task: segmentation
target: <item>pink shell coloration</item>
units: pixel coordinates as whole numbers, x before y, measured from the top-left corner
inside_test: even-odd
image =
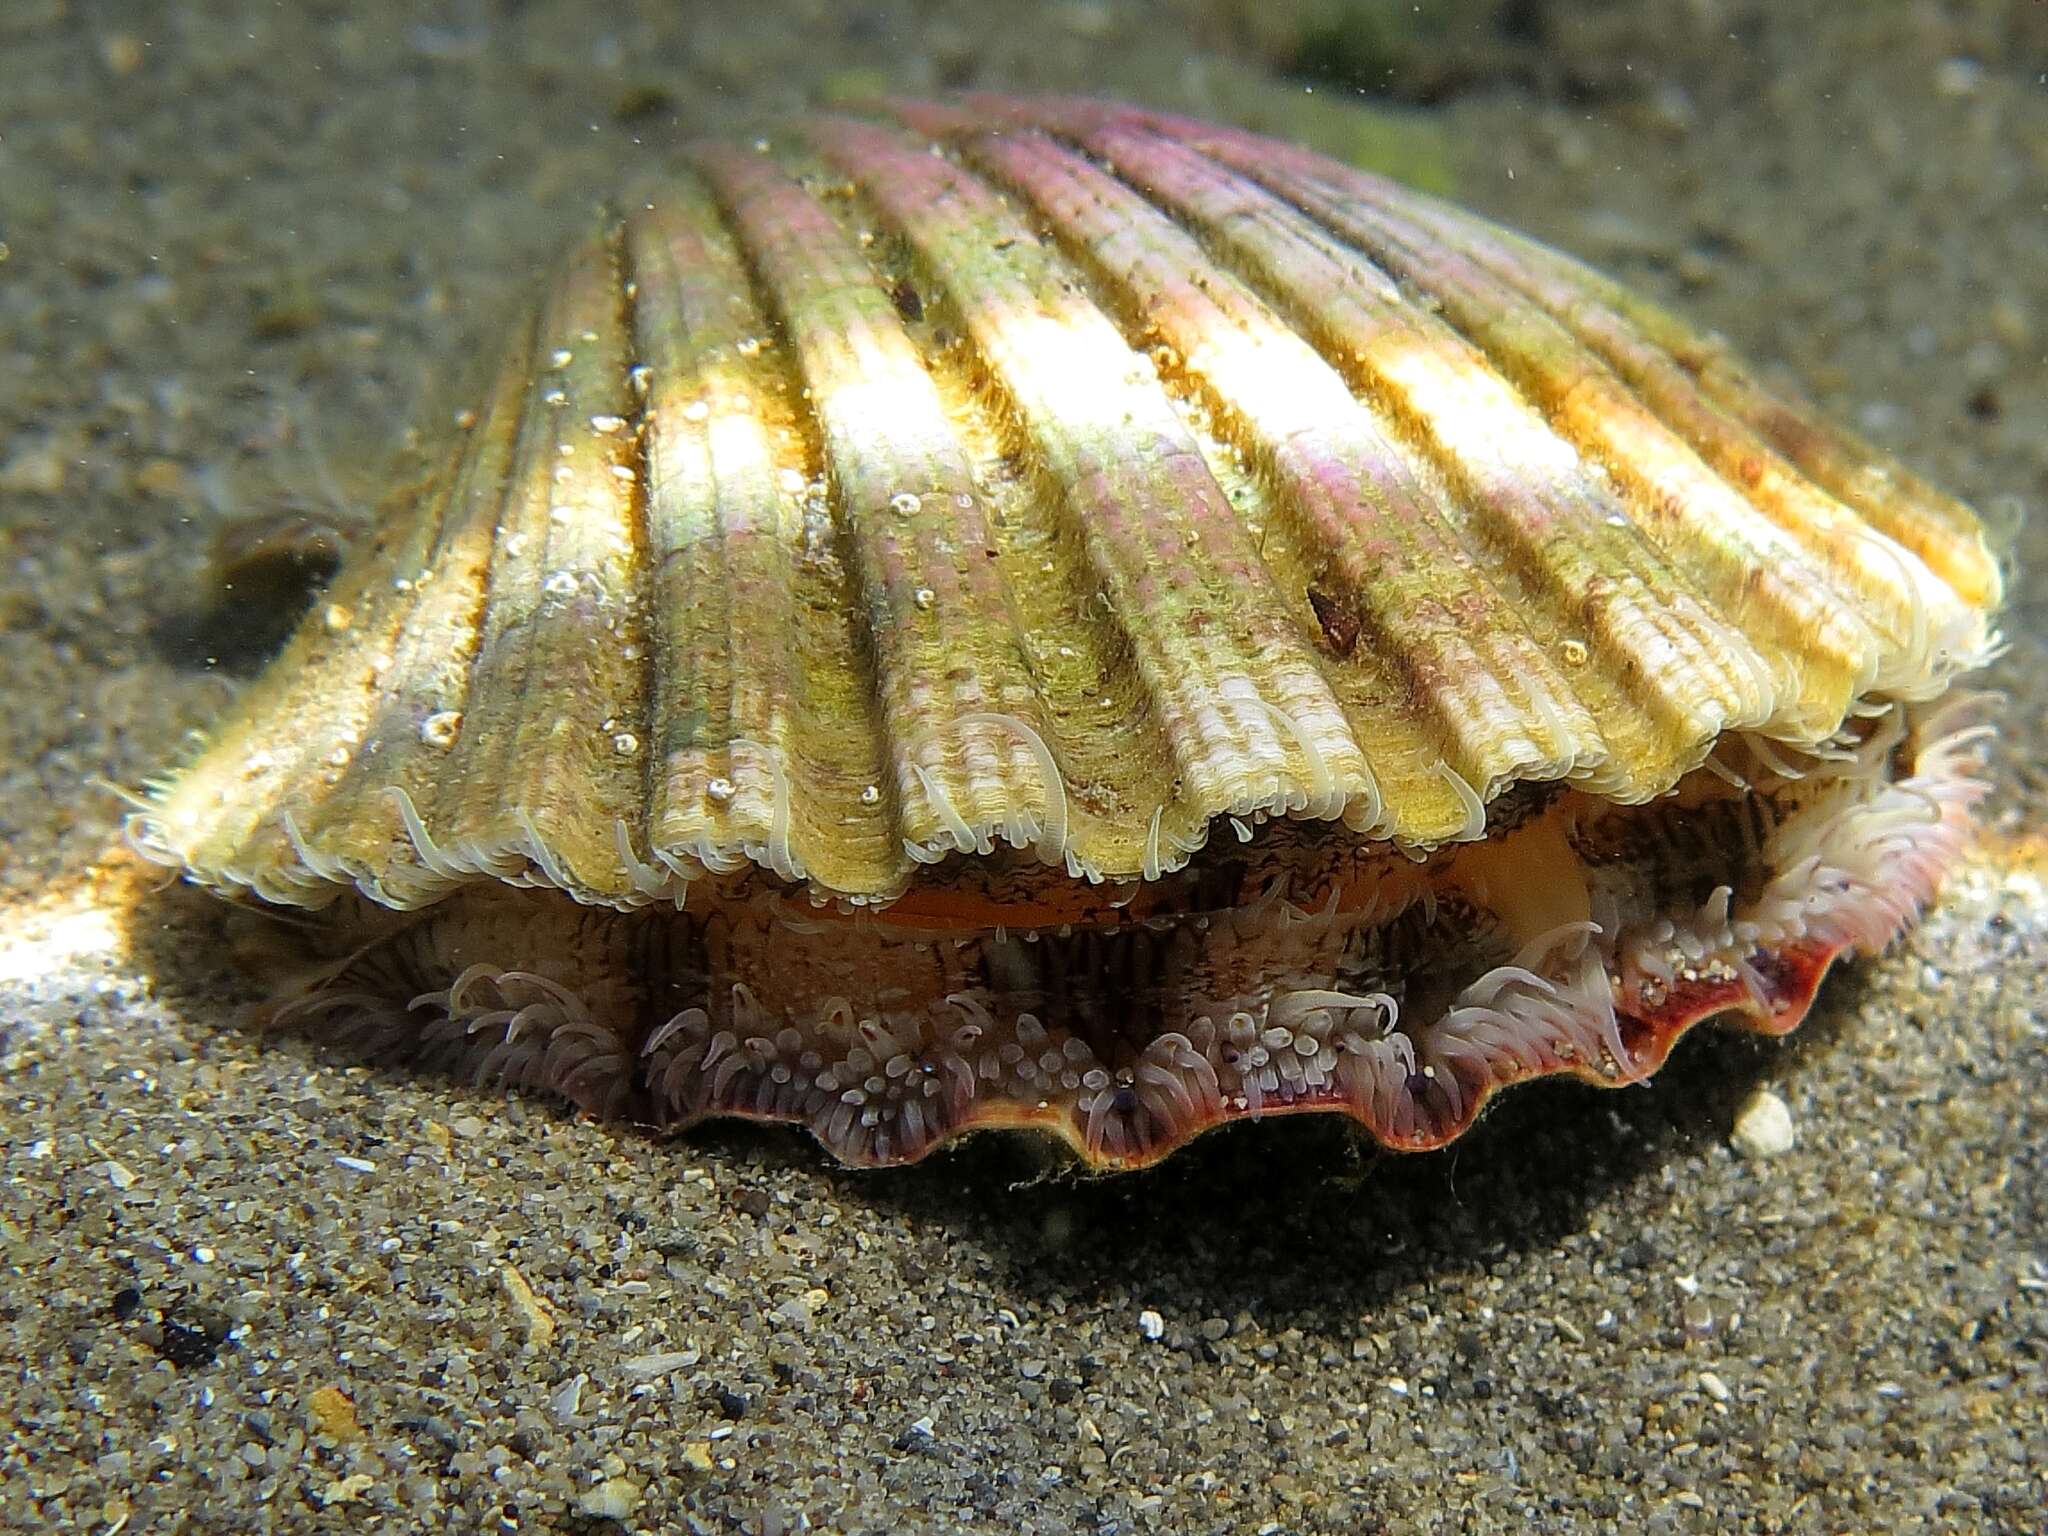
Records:
[[[1773,1032],[1796,1025],[1836,954],[1885,945],[1932,894],[1980,794],[1954,680],[1988,653],[1999,575],[1969,511],[1753,380],[1720,346],[1570,260],[1465,212],[1304,151],[1228,129],[1095,102],[967,99],[808,119],[752,145],[700,145],[684,174],[572,251],[442,474],[384,523],[285,652],[131,829],[136,846],[221,892],[315,912],[332,965],[278,1012],[390,1051],[659,1121],[728,1114],[801,1122],[849,1162],[900,1163],[973,1128],[1035,1127],[1102,1168],[1140,1166],[1227,1119],[1316,1109],[1351,1114],[1389,1146],[1441,1145],[1503,1084],[1560,1071],[1611,1084],[1647,1074],[1694,1021],[1726,1011]]]

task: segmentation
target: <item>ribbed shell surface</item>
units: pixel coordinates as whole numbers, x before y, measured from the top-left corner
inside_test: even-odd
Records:
[[[1221,818],[1316,817],[1416,850],[1484,834],[1486,804],[1516,782],[1560,780],[1623,803],[1661,795],[1730,732],[1820,748],[1866,700],[1928,696],[1983,653],[1999,578],[1969,512],[1759,384],[1718,346],[1567,258],[1444,204],[1314,155],[1231,130],[1090,102],[972,100],[806,120],[760,144],[698,148],[688,169],[571,251],[442,474],[381,528],[196,761],[163,792],[140,833],[209,884],[315,906],[349,882],[393,906],[418,905],[465,878],[548,881],[588,900],[631,906],[751,864],[854,903],[896,898],[952,854],[1023,848],[1078,878],[1143,879],[1182,862]]]

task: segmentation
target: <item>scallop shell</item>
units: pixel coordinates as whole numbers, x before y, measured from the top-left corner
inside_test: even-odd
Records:
[[[1103,1168],[1141,1165],[1224,1120],[1309,1109],[1348,1112],[1393,1147],[1440,1145],[1502,1084],[1560,1071],[1607,1084],[1639,1079],[1703,1016],[1790,1029],[1839,951],[1879,948],[1912,919],[1955,854],[1980,789],[1950,683],[1987,654],[2000,576],[1969,511],[1757,381],[1719,345],[1571,260],[1462,211],[1307,152],[1229,129],[1096,102],[969,99],[807,119],[755,145],[698,145],[681,173],[571,250],[439,474],[383,521],[283,654],[130,828],[135,846],[221,893],[320,913],[321,980],[276,1011],[364,1045],[661,1122],[728,1114],[803,1122],[846,1161],[900,1163],[976,1127],[1034,1126]]]

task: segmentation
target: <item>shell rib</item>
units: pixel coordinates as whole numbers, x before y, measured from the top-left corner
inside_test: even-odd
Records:
[[[1888,935],[1931,890],[1974,790],[1934,702],[1991,648],[1999,574],[1970,512],[1754,381],[1719,346],[1569,259],[1440,202],[1303,151],[1209,124],[1095,102],[967,98],[807,119],[753,146],[697,145],[682,172],[571,250],[443,470],[387,518],[281,657],[131,830],[136,845],[218,891],[349,913],[432,908],[467,887],[493,943],[543,922],[527,888],[557,888],[588,907],[692,915],[610,928],[604,943],[669,949],[688,1006],[619,991],[637,1022],[606,1036],[600,998],[474,952],[428,922],[384,978],[418,980],[448,1050],[486,1019],[552,1020],[561,1048],[504,1034],[486,1075],[609,1082],[634,1059],[655,1097],[705,1113],[751,1082],[756,1111],[807,1119],[837,1148],[888,1161],[960,1124],[1048,1123],[1098,1161],[1140,1161],[1227,1113],[1341,1100],[1390,1140],[1422,1145],[1463,1124],[1501,1075],[1572,1069],[1611,1080],[1646,1070],[1693,1017],[1732,1005],[1781,1023],[1842,945]],[[1258,935],[1259,959],[1122,957],[1138,976],[1197,971],[1224,990],[1157,1002],[1154,1034],[1125,1032],[1125,1058],[1055,1020],[990,1014],[993,983],[964,974],[909,1025],[830,985],[834,966],[878,978],[943,932],[1002,970],[1006,930],[1059,937],[1157,921],[1160,949],[1203,945],[1194,916]],[[1065,1090],[1057,1111],[961,1107],[1016,1064],[960,1049],[955,1099],[898,1099],[896,1130],[775,1095],[839,1070],[801,1063],[818,1029],[936,1030],[939,1013],[1030,1056],[1074,1046]],[[1867,838],[1855,879],[1915,859],[1886,924],[1787,920],[1832,865],[1773,842],[1819,829]],[[821,932],[815,997],[778,1003],[741,931],[772,908],[787,933]],[[1382,939],[1426,906],[1419,951],[1499,962],[1393,991]],[[1678,891],[1675,813],[1690,807],[1738,840],[1709,857],[1727,892]],[[1734,992],[1656,974],[1699,927]],[[1656,982],[1656,1025],[1625,1039],[1614,998]],[[1439,926],[1442,901],[1470,903],[1463,939]],[[919,1054],[840,1044],[873,1067]],[[1229,1065],[1285,1049],[1290,1068]]]

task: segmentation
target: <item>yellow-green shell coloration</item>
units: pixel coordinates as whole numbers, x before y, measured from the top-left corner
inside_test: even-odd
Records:
[[[804,1122],[849,1161],[906,1161],[962,1129],[1035,1125],[1101,1166],[1138,1165],[1232,1115],[1336,1108],[1396,1146],[1440,1144],[1502,1083],[1561,1069],[1606,1082],[1640,1077],[1694,1020],[1723,1010],[1789,1029],[1836,952],[1885,944],[1932,892],[1978,792],[1945,692],[1988,649],[1999,578],[1970,512],[1756,382],[1716,344],[1563,256],[1436,201],[1299,150],[1222,128],[1091,102],[973,100],[807,119],[758,144],[698,148],[684,174],[571,252],[443,472],[359,553],[292,644],[132,829],[137,846],[217,890],[327,914],[330,975],[284,1011],[473,1072],[664,1120],[730,1112]]]

